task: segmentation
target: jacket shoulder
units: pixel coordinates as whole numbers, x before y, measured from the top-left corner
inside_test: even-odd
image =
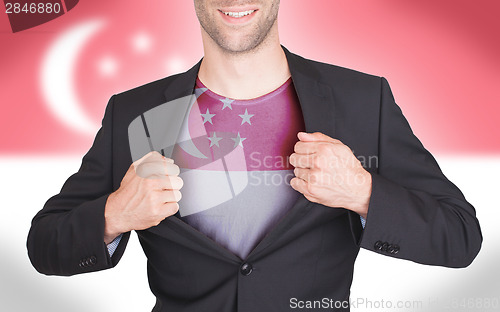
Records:
[[[115,94],[115,99],[119,101],[122,100],[142,100],[149,98],[164,97],[164,91],[171,83],[174,80],[181,74],[177,74],[144,84],[122,92]]]
[[[303,64],[305,71],[312,72],[318,76],[324,82],[342,86],[363,87],[374,85],[380,88],[381,78],[383,77],[363,72],[357,70],[323,62],[302,57],[303,56],[293,55]]]
[[[189,86],[185,81],[181,86],[178,80],[183,75],[182,73],[163,78],[134,88],[114,95],[113,98],[114,108],[115,106],[113,117],[128,125],[131,121],[145,112],[174,99],[171,98],[167,98],[167,90],[173,91],[175,93],[180,92],[180,89],[185,90],[181,92],[193,92],[194,84],[189,83],[191,91],[187,90]],[[179,94],[179,97],[188,94]]]

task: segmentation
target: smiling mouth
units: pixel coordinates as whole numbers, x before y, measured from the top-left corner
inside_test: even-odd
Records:
[[[246,10],[248,11],[236,12],[230,12],[220,11],[227,16],[229,16],[235,18],[241,18],[249,15],[253,13],[258,10]]]

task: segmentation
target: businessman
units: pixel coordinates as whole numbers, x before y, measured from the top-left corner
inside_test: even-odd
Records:
[[[349,310],[349,294],[355,260],[360,247],[385,255],[424,264],[458,267],[468,266],[479,252],[482,236],[474,208],[466,201],[460,190],[443,175],[435,160],[414,135],[394,100],[387,81],[383,78],[305,59],[292,53],[280,44],[277,21],[280,0],[195,0],[194,5],[201,27],[204,55],[201,61],[185,73],[165,78],[114,96],[110,99],[99,131],[79,170],[66,181],[60,193],[50,198],[33,220],[27,242],[29,257],[38,272],[51,275],[72,275],[115,267],[123,254],[131,231],[136,230],[147,259],[150,288],[158,300],[152,311],[290,311],[296,301],[329,303],[314,307],[318,310]]]

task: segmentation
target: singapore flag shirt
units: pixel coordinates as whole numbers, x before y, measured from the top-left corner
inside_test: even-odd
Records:
[[[297,140],[297,132],[306,130],[298,98],[290,78],[279,88],[265,95],[249,100],[234,100],[219,95],[209,90],[197,78],[195,90],[196,99],[183,122],[188,124],[173,150],[172,158],[181,169],[180,177],[185,181],[181,190],[182,198],[179,202],[179,213],[184,221],[239,257],[244,259],[251,251],[278,222],[294,204],[300,194],[291,188],[289,183],[293,176],[293,167],[289,163],[289,157]]]

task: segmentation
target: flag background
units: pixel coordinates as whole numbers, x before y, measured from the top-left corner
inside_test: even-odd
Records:
[[[67,177],[78,169],[82,156],[88,149],[99,126],[107,101],[111,95],[189,68],[202,57],[201,37],[192,1],[107,1],[87,0],[57,19],[29,30],[12,34],[5,11],[0,13],[0,104],[0,159],[2,204],[0,210],[0,310],[8,311],[150,311],[155,302],[146,280],[146,260],[134,235],[120,264],[112,270],[68,278],[40,276],[31,266],[27,257],[25,243],[31,219],[49,197],[58,192]],[[281,2],[280,23],[281,42],[290,50],[306,57],[386,77],[399,104],[417,136],[436,157],[446,175],[461,188],[468,200],[475,206],[483,229],[484,243],[480,255],[470,267],[459,270],[419,265],[386,257],[362,249],[357,261],[351,296],[354,301],[364,299],[366,304],[357,306],[354,311],[384,310],[381,301],[390,302],[394,311],[416,311],[408,307],[396,308],[398,301],[421,301],[423,311],[442,311],[447,307],[454,311],[495,311],[500,309],[500,277],[495,265],[499,258],[498,199],[500,168],[500,98],[499,93],[500,79],[499,2],[494,0],[463,1],[349,0],[286,0]]]

